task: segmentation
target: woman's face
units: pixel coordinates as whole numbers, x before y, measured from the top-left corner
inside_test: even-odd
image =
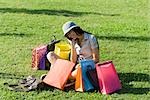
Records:
[[[79,37],[78,36],[75,32],[71,30],[71,31],[67,33],[67,38],[71,40],[73,40],[71,39],[75,40]]]

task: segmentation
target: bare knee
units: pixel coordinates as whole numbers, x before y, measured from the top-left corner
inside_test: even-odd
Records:
[[[47,55],[47,58],[49,62],[53,65],[55,62],[59,57],[53,52],[49,52]]]

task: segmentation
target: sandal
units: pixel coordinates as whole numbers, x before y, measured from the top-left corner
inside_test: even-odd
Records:
[[[24,91],[25,92],[33,90],[38,88],[38,84],[42,82],[41,81],[32,76],[29,76],[25,79],[19,80],[17,84],[11,84],[5,83],[3,84],[7,86],[9,90],[18,91]]]

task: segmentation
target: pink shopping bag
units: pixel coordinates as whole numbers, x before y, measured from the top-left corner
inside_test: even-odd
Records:
[[[64,88],[64,86],[67,81],[67,79],[68,79],[71,72],[75,64],[74,63],[67,60],[57,59],[53,66],[52,66],[50,70],[46,76],[43,80],[43,82],[49,85],[63,90]]]
[[[113,63],[111,62],[113,61],[107,61],[107,62],[100,64],[96,64],[96,68],[98,76],[99,85],[101,93],[104,94],[109,94],[114,92],[122,88],[121,85],[119,78],[116,71]]]
[[[45,55],[47,50],[47,45],[42,45],[37,47],[32,50],[32,69],[37,69],[35,70],[40,69],[41,63],[40,63],[42,59]]]

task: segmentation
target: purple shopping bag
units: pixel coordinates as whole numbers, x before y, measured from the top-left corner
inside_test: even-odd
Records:
[[[41,58],[39,64],[39,69],[41,70],[45,70],[46,68],[46,54],[44,54]]]

